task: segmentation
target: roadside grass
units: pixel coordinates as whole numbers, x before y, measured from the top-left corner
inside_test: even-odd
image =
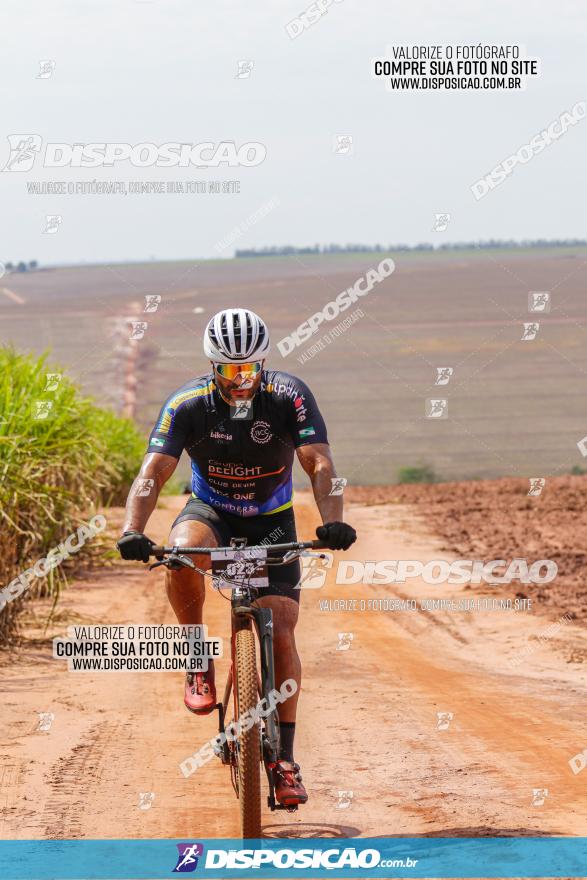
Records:
[[[400,484],[427,483],[433,483],[438,482],[438,478],[432,467],[425,465],[413,466],[403,467],[398,470],[398,475],[397,482]]]
[[[40,357],[18,353],[11,347],[0,347],[0,590],[89,520],[101,506],[121,504],[140,464],[144,450],[144,440],[133,423],[95,405],[90,398],[81,395],[78,388],[58,366],[47,364],[47,354]],[[13,634],[26,596],[52,596],[56,601],[66,581],[67,562],[50,570],[46,577],[35,579],[24,596],[0,605],[0,645]],[[87,546],[78,555],[89,552]]]

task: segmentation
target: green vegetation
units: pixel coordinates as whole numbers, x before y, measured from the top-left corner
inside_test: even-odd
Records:
[[[415,483],[434,483],[438,479],[432,467],[425,465],[420,466],[404,467],[399,469],[398,474],[398,483],[402,484]]]
[[[568,248],[585,247],[587,243],[586,239],[558,239],[554,240],[540,239],[518,241],[510,240],[491,239],[478,241],[460,242],[449,242],[437,244],[426,242],[410,245],[400,243],[383,246],[378,243],[374,245],[362,244],[338,244],[297,246],[289,245],[242,249],[235,249],[235,258],[266,257],[300,255],[363,253],[375,253],[422,252],[435,253],[448,251],[507,250],[514,251],[535,249],[542,250],[546,248]],[[448,218],[447,223],[451,222],[449,214]]]
[[[138,469],[144,450],[144,440],[132,423],[96,406],[89,398],[83,397],[70,379],[57,367],[46,365],[46,358],[19,354],[13,348],[0,348],[0,589],[87,522],[101,505],[121,503]],[[28,594],[57,596],[65,578],[62,566],[56,566],[46,577],[34,580]],[[13,631],[22,602],[20,597],[0,608],[0,644]]]
[[[587,469],[584,468],[578,465],[575,465],[571,468],[570,473],[572,475],[584,475],[587,473]]]

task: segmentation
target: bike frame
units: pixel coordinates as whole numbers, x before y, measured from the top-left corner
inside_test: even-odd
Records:
[[[270,693],[275,690],[275,672],[274,668],[272,610],[255,604],[260,592],[258,588],[240,585],[233,588],[231,599],[231,663],[222,700],[217,705],[219,716],[218,734],[225,734],[225,720],[231,694],[233,692],[234,718],[238,721],[238,711],[234,681],[236,635],[239,630],[255,628],[259,647],[260,667],[259,698],[268,700]],[[276,708],[263,718],[260,759],[264,764],[269,786],[268,804],[272,811],[278,809],[297,810],[297,805],[286,807],[276,801],[270,768],[279,760],[280,743],[279,722]],[[186,566],[201,571],[188,559],[189,555],[210,554],[214,548],[153,546],[150,553],[159,560],[155,565],[165,565],[170,568]],[[282,562],[272,564],[285,564],[299,557],[300,553],[310,549],[315,550],[325,548],[324,542],[315,540],[308,542],[296,542],[259,548],[265,550],[269,549],[275,554],[283,553]],[[230,742],[225,738],[219,753],[222,763],[230,765],[233,786],[238,796],[236,774],[238,745],[235,740]],[[243,549],[247,546],[245,538],[231,538],[230,549]]]
[[[256,588],[240,587],[233,590],[231,601],[231,665],[227,679],[222,703],[218,703],[219,717],[219,733],[225,733],[224,722],[232,690],[234,697],[234,718],[238,718],[238,708],[236,702],[236,691],[234,687],[235,651],[236,633],[240,630],[255,627],[259,649],[261,670],[259,689],[260,699],[268,699],[269,695],[275,688],[275,678],[273,644],[272,610],[255,604],[259,592]],[[270,765],[275,764],[279,758],[280,744],[279,724],[277,710],[275,709],[264,717],[264,727],[261,738],[262,757],[269,784],[268,804],[272,810],[283,808],[275,801],[273,782],[268,770]],[[225,739],[221,757],[223,762],[230,764],[233,785],[238,794],[234,770],[237,763],[235,749],[231,750]],[[241,539],[232,539],[230,544],[236,548],[245,546]]]

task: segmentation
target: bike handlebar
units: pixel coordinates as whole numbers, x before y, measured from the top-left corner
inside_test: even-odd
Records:
[[[248,551],[255,550],[277,551],[285,553],[292,550],[304,550],[308,549],[315,550],[328,549],[326,544],[323,540],[315,539],[311,541],[266,545],[246,545],[242,548],[234,547],[191,547],[175,546],[155,545],[151,547],[149,555],[155,557],[160,557],[174,552],[178,552],[184,555],[210,555],[212,552],[220,550],[233,550],[240,549]]]

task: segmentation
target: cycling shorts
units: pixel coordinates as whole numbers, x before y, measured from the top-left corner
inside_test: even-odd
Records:
[[[173,527],[179,523],[189,520],[199,521],[207,525],[215,535],[219,546],[229,546],[231,537],[246,537],[248,547],[262,543],[268,547],[272,545],[297,541],[295,518],[292,507],[274,514],[245,517],[228,513],[214,508],[205,502],[192,496],[173,523]],[[271,595],[288,597],[299,603],[300,591],[297,587],[301,577],[301,568],[299,560],[282,566],[269,566],[269,586],[258,591],[260,596]]]

